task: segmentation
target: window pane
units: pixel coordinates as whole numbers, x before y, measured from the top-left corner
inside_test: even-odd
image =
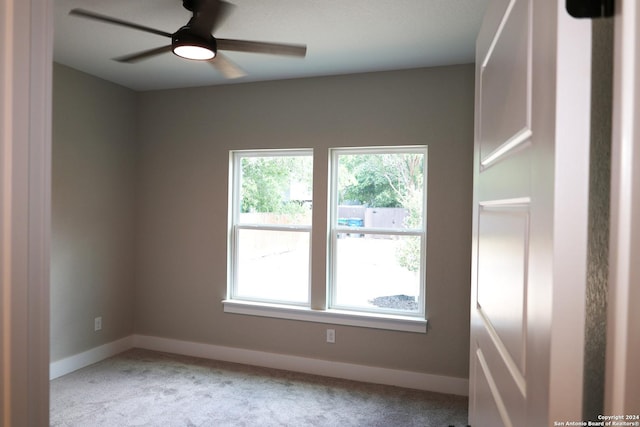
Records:
[[[248,156],[240,158],[240,201],[239,224],[278,224],[311,225],[312,184],[312,155],[284,155],[282,156]]]
[[[386,236],[365,234],[360,237],[344,237],[336,239],[335,254],[335,285],[333,306],[360,308],[385,311],[419,312],[421,283],[420,276],[420,236]]]
[[[338,154],[336,216],[338,226],[363,226],[369,228],[385,228],[422,229],[424,197],[424,153],[399,153]]]
[[[309,232],[273,231],[239,229],[237,242],[238,254],[237,260],[235,297],[265,300],[274,300],[292,303],[307,303],[309,299]]]

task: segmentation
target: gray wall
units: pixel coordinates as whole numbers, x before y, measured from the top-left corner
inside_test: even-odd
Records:
[[[468,374],[473,125],[473,65],[428,69],[149,92],[139,94],[139,151],[137,199],[137,248],[135,314],[135,333],[249,349],[466,378]],[[229,149],[278,148],[314,148],[316,162],[325,162],[328,147],[429,144],[427,306],[429,333],[421,334],[336,326],[337,342],[331,346],[325,343],[325,324],[225,314],[220,300],[225,298],[227,282],[226,259]],[[316,209],[325,209],[326,177],[315,175]],[[324,260],[322,240],[315,244],[314,261]],[[324,282],[324,270],[313,270],[314,287]]]
[[[308,357],[460,377],[467,377],[473,132],[473,65],[463,66],[141,93],[137,93],[57,64],[54,68],[51,361],[55,361],[134,333]],[[429,144],[427,307],[430,331],[420,334],[337,326],[337,344],[326,345],[324,324],[224,314],[221,302],[226,293],[226,253],[228,150],[246,148],[314,148],[317,162],[325,161],[328,146]],[[326,196],[326,176],[316,176],[315,190],[320,201]],[[93,317],[104,316],[104,331],[93,333]],[[324,282],[324,273],[316,271],[312,277],[316,284]],[[325,260],[322,251],[316,251],[315,262]]]
[[[129,335],[133,333],[134,277],[134,197],[136,101],[135,92],[54,63],[53,108],[52,221],[51,274],[51,360],[55,361]],[[96,316],[103,316],[103,331],[93,332],[93,322]]]

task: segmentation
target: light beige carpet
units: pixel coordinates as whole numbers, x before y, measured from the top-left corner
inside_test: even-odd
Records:
[[[343,380],[162,353],[134,349],[51,381],[51,426],[105,427],[146,426],[243,426],[247,427],[292,426],[361,426],[374,427],[413,426],[428,427],[467,426],[467,398]]]

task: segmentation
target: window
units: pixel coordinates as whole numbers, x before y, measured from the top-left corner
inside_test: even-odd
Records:
[[[305,305],[309,306],[310,294],[309,284],[310,280],[309,267],[311,235],[312,151],[275,151],[271,152],[232,152],[233,174],[232,201],[231,266],[232,277],[230,291],[232,299]]]
[[[331,163],[332,167],[330,217],[330,308],[348,310],[420,316],[424,314],[424,282],[426,234],[425,207],[426,194],[425,177],[426,147],[414,148],[332,149]]]
[[[425,332],[426,206],[426,178],[427,146],[336,149],[321,154],[329,161],[314,165],[312,150],[231,151],[229,246],[229,292],[224,304],[226,312],[408,331]],[[312,224],[313,186],[324,199],[314,201],[323,209],[314,213],[316,222]],[[317,182],[313,183],[314,169]],[[311,263],[312,247],[315,254]]]

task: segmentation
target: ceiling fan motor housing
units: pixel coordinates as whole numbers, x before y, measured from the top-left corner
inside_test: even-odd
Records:
[[[175,33],[172,36],[172,50],[178,55],[190,59],[212,59],[210,58],[195,58],[187,57],[178,53],[176,49],[177,49],[183,46],[188,46],[201,48],[211,52],[214,57],[217,53],[217,44],[215,39],[211,34],[208,38],[204,38],[194,33],[191,27],[188,25],[181,28]]]

